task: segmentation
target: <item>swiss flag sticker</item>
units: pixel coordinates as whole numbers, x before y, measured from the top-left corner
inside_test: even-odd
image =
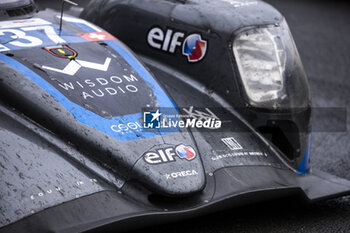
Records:
[[[87,40],[92,42],[96,41],[113,40],[117,40],[116,38],[107,32],[103,31],[104,32],[98,32],[82,33],[78,33],[78,35]]]

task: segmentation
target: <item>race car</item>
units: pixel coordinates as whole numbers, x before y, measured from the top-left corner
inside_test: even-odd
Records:
[[[188,218],[240,205],[283,196],[299,195],[309,202],[350,194],[350,182],[319,171],[311,171],[309,161],[311,103],[306,76],[295,45],[284,17],[271,6],[261,1],[243,1],[223,0],[213,1],[185,0],[92,1],[81,15],[84,19],[49,10],[38,12],[33,0],[5,0],[0,3],[0,219],[0,232],[48,232],[119,231]],[[122,41],[135,50],[135,54]]]

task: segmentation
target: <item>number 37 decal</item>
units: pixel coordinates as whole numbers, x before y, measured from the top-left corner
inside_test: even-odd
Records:
[[[73,33],[67,31],[63,31],[61,36],[59,36],[58,31],[58,27],[53,24],[48,25],[33,25],[35,26],[22,25],[26,27],[6,28],[1,28],[0,24],[0,52],[12,50],[16,50],[41,46],[42,47],[74,42],[77,43],[87,41]]]
[[[39,46],[43,44],[43,42],[40,38],[26,35],[27,30],[28,31],[43,31],[48,38],[54,43],[58,44],[61,43],[65,43],[66,41],[61,38],[56,32],[52,26],[37,26],[33,27],[27,27],[19,29],[6,29],[0,30],[0,39],[2,36],[6,36],[6,32],[10,34],[9,39],[10,39],[7,43],[14,46],[23,47],[34,47]]]

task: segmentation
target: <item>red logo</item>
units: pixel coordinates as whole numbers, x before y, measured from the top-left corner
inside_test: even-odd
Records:
[[[45,47],[43,48],[51,54],[57,57],[62,58],[69,59],[71,60],[78,56],[77,52],[68,46],[66,45],[57,45],[59,46],[55,46]]]
[[[78,35],[87,40],[93,42],[97,41],[112,40],[117,40],[116,38],[107,32],[103,31],[104,32],[98,32],[82,33],[78,33]]]
[[[197,62],[203,59],[206,53],[207,47],[207,41],[203,40],[199,34],[193,34],[189,36],[188,36],[184,42],[183,49],[183,55],[187,56],[189,62]]]
[[[196,153],[194,149],[190,146],[186,146],[182,144],[180,145],[178,145],[175,150],[177,155],[181,158],[183,159],[184,158],[188,160],[191,160],[195,158],[196,157]]]

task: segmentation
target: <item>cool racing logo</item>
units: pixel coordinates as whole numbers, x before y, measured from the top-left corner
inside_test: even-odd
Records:
[[[147,41],[149,45],[153,48],[161,50],[169,53],[174,54],[178,47],[182,47],[182,55],[186,56],[189,62],[193,63],[201,60],[205,57],[207,49],[207,40],[202,39],[201,35],[197,34],[189,34],[185,39],[185,33],[181,32],[175,32],[171,29],[168,29],[164,32],[160,27],[153,27],[149,32],[147,37]]]
[[[158,164],[171,162],[175,162],[175,156],[180,157],[178,158],[183,159],[189,161],[193,160],[196,156],[196,151],[190,146],[188,146],[181,144],[175,147],[167,147],[163,149],[159,149],[155,151],[147,152],[143,155],[144,160],[148,163],[151,164]]]

